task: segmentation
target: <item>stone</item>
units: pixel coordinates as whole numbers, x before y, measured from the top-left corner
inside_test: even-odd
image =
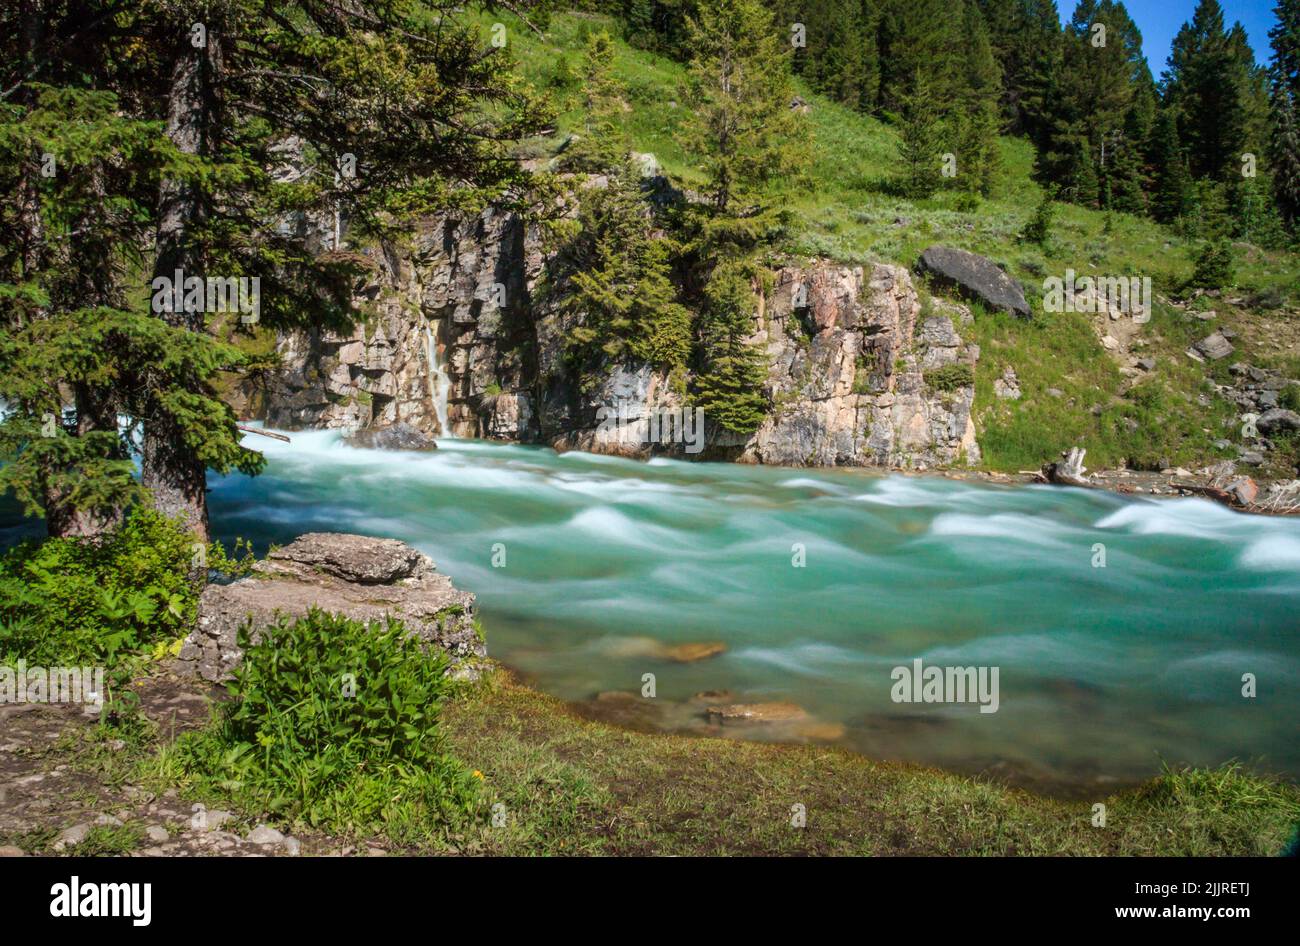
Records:
[[[1004,371],[1002,376],[994,381],[994,394],[1001,399],[1017,400],[1023,395],[1015,372],[1009,365]]]
[[[23,857],[27,855],[21,848],[10,845],[4,845],[0,847],[0,857]]]
[[[106,814],[100,814],[94,820],[94,825],[100,826],[115,827],[120,826],[124,823],[120,819],[112,815]]]
[[[292,837],[285,837],[282,842],[286,855],[294,857],[299,856],[301,849],[301,843],[299,839]]]
[[[1250,466],[1261,466],[1264,462],[1264,458],[1262,454],[1256,451],[1245,450],[1240,453],[1239,462],[1243,463]]]
[[[376,428],[366,428],[353,431],[344,436],[343,442],[354,447],[370,449],[416,451],[428,451],[437,449],[437,445],[432,435],[407,423],[401,422],[391,426]]]
[[[1261,414],[1256,423],[1258,430],[1266,436],[1272,436],[1300,430],[1300,414],[1290,410],[1279,408],[1274,408]]]
[[[57,851],[64,851],[67,847],[79,844],[89,835],[92,826],[88,823],[80,823],[64,829],[60,834],[52,846]]]
[[[706,713],[712,719],[723,722],[773,722],[805,719],[809,715],[802,707],[790,702],[765,702],[763,703],[733,704],[707,707]]]
[[[1157,363],[1154,358],[1146,357],[1139,359],[1135,362],[1136,366],[1144,371],[1153,371]]]
[[[285,840],[285,836],[280,832],[264,824],[259,825],[248,834],[245,840],[251,844],[265,845],[280,844]]]
[[[995,310],[1005,311],[1024,318],[1032,314],[1020,284],[990,260],[977,254],[951,247],[933,246],[923,251],[917,265],[920,272],[928,274],[939,284],[955,289],[967,299],[980,302]]]
[[[1120,342],[1114,336],[1107,334],[1101,338],[1102,347],[1109,351],[1117,351],[1120,347]]]
[[[146,827],[145,832],[149,840],[158,843],[162,843],[170,840],[170,834],[165,827],[158,825],[150,825]]]
[[[664,657],[675,662],[684,663],[695,662],[722,654],[727,650],[727,646],[721,642],[694,642],[667,646],[661,652]]]
[[[1223,332],[1219,331],[1208,336],[1193,344],[1192,348],[1202,357],[1212,360],[1218,360],[1232,354],[1235,349]]]
[[[1229,484],[1225,489],[1239,504],[1247,506],[1252,505],[1258,497],[1259,489],[1254,480],[1249,477],[1240,477]]]
[[[456,589],[427,556],[403,542],[342,533],[309,533],[272,552],[254,567],[255,574],[224,585],[210,584],[202,591],[195,630],[187,637],[179,656],[180,666],[211,682],[228,680],[243,655],[237,643],[238,628],[251,621],[253,640],[259,639],[261,630],[281,619],[303,617],[313,606],[363,622],[380,621],[389,616],[401,619],[416,638],[445,652],[450,659],[449,673],[460,678],[474,678],[487,650],[474,625],[475,595]]]

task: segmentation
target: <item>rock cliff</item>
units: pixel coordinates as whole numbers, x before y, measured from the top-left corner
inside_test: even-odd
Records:
[[[367,317],[351,335],[299,332],[281,337],[277,346],[284,368],[267,385],[267,423],[276,428],[378,428],[404,424],[439,435],[476,436],[627,455],[685,454],[683,443],[646,443],[642,438],[650,412],[688,407],[663,374],[648,367],[612,366],[604,384],[584,393],[568,374],[564,354],[570,325],[540,291],[550,260],[540,230],[511,213],[490,209],[473,218],[444,217],[424,222],[407,247],[370,249],[373,274],[359,294]],[[856,267],[816,261],[780,269],[755,310],[753,340],[765,348],[771,363],[765,390],[774,408],[760,430],[743,437],[705,422],[706,458],[795,465],[864,465],[914,468],[977,461],[979,452],[970,412],[974,393],[971,370],[979,348],[963,344],[957,327],[970,316],[964,307],[938,302],[924,308],[907,270],[886,264]],[[629,422],[621,432],[598,421],[621,406]]]

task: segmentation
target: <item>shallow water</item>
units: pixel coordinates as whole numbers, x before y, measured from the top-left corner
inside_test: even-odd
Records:
[[[429,554],[458,586],[477,593],[491,653],[549,692],[580,701],[606,690],[641,691],[643,673],[655,673],[659,701],[686,700],[701,690],[731,690],[739,700],[796,702],[821,722],[843,724],[839,743],[878,758],[907,759],[1072,793],[1144,778],[1168,763],[1216,764],[1231,759],[1300,776],[1300,520],[1241,516],[1203,500],[1145,500],[1053,487],[1001,487],[925,477],[615,458],[464,440],[444,440],[435,454],[386,453],[342,447],[335,432],[295,432],[292,444],[248,438],[270,461],[262,477],[213,477],[212,518],[219,537],[283,543],[306,530],[349,531],[402,538]],[[982,714],[974,704],[894,703],[891,670],[917,659],[927,665],[999,667],[999,709]],[[723,655],[684,665],[655,657],[649,640],[666,642],[723,641]],[[1258,678],[1257,698],[1240,695],[1245,672]],[[1096,543],[1105,545],[1106,568],[1093,567]],[[805,548],[805,567],[792,566],[797,544]],[[763,726],[740,730],[762,738]]]

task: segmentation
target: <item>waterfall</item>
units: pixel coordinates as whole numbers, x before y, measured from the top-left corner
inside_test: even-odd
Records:
[[[451,384],[449,377],[439,362],[436,343],[430,324],[426,323],[425,329],[426,339],[426,355],[428,363],[427,380],[429,392],[439,427],[438,435],[442,437],[452,437],[448,422],[448,395]]]

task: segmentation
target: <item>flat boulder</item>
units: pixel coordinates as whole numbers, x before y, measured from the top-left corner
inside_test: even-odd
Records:
[[[344,436],[343,442],[350,446],[369,449],[417,451],[427,451],[437,449],[437,445],[432,435],[407,423],[398,423],[393,425],[379,428],[364,428],[352,431]]]
[[[1009,312],[1023,318],[1030,317],[1031,311],[1020,284],[989,259],[971,252],[951,247],[933,246],[923,251],[917,265],[918,272],[929,275],[939,285],[954,289],[968,300],[980,302],[992,309]]]
[[[338,533],[308,533],[282,548],[273,551],[254,567],[254,574],[227,584],[209,584],[201,594],[196,627],[187,638],[179,656],[182,665],[207,681],[227,681],[243,656],[238,643],[238,630],[247,622],[254,642],[262,630],[283,618],[302,618],[313,607],[366,623],[399,618],[414,636],[448,654],[453,676],[475,678],[487,651],[474,625],[475,595],[456,589],[427,556],[401,541]]]

